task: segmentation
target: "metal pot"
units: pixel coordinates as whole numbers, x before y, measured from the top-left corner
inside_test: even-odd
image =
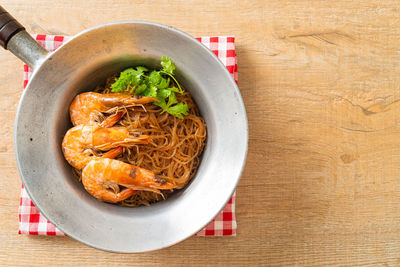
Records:
[[[175,28],[151,22],[137,21],[115,22],[94,27],[77,35],[54,52],[49,53],[37,44],[17,21],[0,7],[0,44],[32,67],[34,72],[19,104],[15,121],[15,132],[14,139],[16,159],[22,181],[34,204],[46,218],[67,235],[92,247],[114,252],[135,252],[155,250],[175,244],[193,235],[207,225],[221,210],[234,192],[244,166],[247,150],[248,133],[246,113],[241,96],[236,84],[225,67],[212,52],[191,36]],[[63,157],[61,143],[63,136],[70,126],[68,108],[75,95],[84,91],[92,90],[109,76],[131,66],[144,65],[150,68],[159,68],[159,61],[162,55],[172,58],[177,66],[177,77],[194,98],[207,125],[207,143],[198,172],[191,183],[165,201],[157,203],[149,207],[127,208],[100,202],[89,195],[73,175],[70,167]]]

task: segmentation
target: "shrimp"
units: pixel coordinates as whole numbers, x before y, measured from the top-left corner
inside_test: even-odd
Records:
[[[154,172],[117,160],[105,158],[96,158],[89,162],[83,170],[82,173],[82,182],[87,192],[99,200],[106,202],[114,203],[122,201],[131,196],[138,190],[143,190],[156,192],[161,194],[158,189],[174,189],[176,186],[155,175]],[[126,187],[121,192],[119,186]]]
[[[139,144],[146,144],[150,142],[150,137],[146,135],[131,134],[126,127],[119,127],[103,128],[98,125],[86,125],[82,124],[69,129],[64,137],[62,144],[62,148],[65,158],[71,166],[79,170],[83,169],[96,155],[93,155],[93,149],[104,151],[112,150],[106,153],[106,157],[115,158],[122,151],[117,147],[129,146]]]
[[[100,112],[105,112],[109,110],[114,107],[128,105],[142,105],[156,100],[155,98],[149,97],[136,97],[132,95],[120,93],[115,93],[103,94],[92,92],[88,92],[77,95],[70,105],[70,115],[71,121],[74,126],[81,124],[94,124],[98,119]]]

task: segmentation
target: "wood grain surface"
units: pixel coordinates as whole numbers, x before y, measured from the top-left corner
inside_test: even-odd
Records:
[[[334,1],[218,1],[90,1],[4,0],[0,3],[32,33],[73,35],[89,27],[111,21],[132,19],[156,21],[179,28],[194,36],[221,35],[235,35],[238,55],[239,85],[247,110],[250,134],[247,164],[237,190],[237,209],[238,233],[236,237],[193,237],[168,249],[142,254],[121,254],[109,253],[90,248],[66,237],[19,236],[17,211],[21,184],[13,152],[13,128],[15,112],[22,89],[22,63],[8,52],[0,50],[0,170],[0,265],[39,265],[46,266],[58,264],[76,266],[131,265],[154,266],[177,265],[269,265],[273,266],[296,265],[343,265],[400,266],[400,8],[399,0],[359,1],[338,0]]]

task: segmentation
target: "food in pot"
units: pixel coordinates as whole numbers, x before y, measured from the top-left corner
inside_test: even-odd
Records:
[[[194,176],[200,163],[200,156],[206,143],[206,126],[191,95],[183,89],[174,76],[175,64],[168,58],[162,57],[161,70],[149,70],[142,66],[126,69],[118,75],[109,77],[105,85],[96,87],[95,92],[86,92],[75,97],[70,107],[70,117],[74,126],[65,134],[62,146],[65,158],[74,169],[75,174],[90,194],[100,200],[125,206],[135,206],[146,205],[166,199],[173,191],[183,188]]]

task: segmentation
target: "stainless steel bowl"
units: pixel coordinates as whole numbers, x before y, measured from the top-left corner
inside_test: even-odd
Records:
[[[8,49],[36,69],[23,95],[18,108],[15,125],[15,153],[21,177],[27,191],[35,205],[46,218],[67,235],[90,246],[104,250],[119,252],[137,252],[155,250],[173,245],[193,235],[207,225],[223,208],[236,188],[244,166],[247,150],[248,133],[246,113],[241,96],[236,84],[225,67],[212,52],[195,39],[180,30],[156,23],[140,21],[126,21],[100,25],[77,35],[53,53],[43,52],[23,30],[8,41]],[[74,96],[84,91],[91,90],[110,76],[130,66],[143,65],[157,68],[162,55],[172,58],[177,66],[177,77],[194,98],[207,125],[207,143],[198,172],[190,184],[167,200],[148,207],[128,208],[100,202],[90,196],[72,174],[71,168],[65,160],[61,150],[61,143],[63,136],[70,126],[68,108]]]

